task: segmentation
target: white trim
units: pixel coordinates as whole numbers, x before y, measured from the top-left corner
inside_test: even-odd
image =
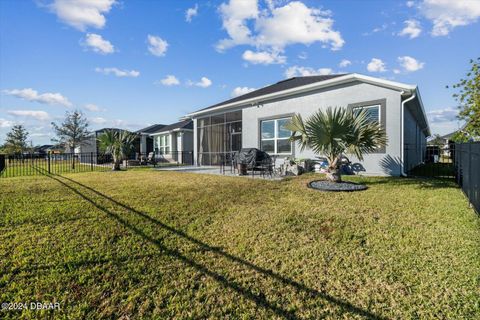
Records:
[[[353,110],[358,109],[362,110],[361,109],[375,108],[374,107],[378,108],[378,117],[377,121],[380,125],[381,121],[381,115],[382,117],[381,110],[381,104],[373,104],[371,105],[359,106],[355,106],[351,109]]]
[[[256,97],[225,104],[212,108],[201,110],[187,114],[185,118],[198,116],[198,115],[218,110],[243,105],[253,105],[257,104],[261,101],[283,97],[291,95],[310,91],[339,84],[352,82],[355,81],[360,81],[400,91],[410,91],[417,90],[417,86],[413,85],[405,84],[388,80],[376,78],[355,73],[352,73],[327,80],[293,88]]]

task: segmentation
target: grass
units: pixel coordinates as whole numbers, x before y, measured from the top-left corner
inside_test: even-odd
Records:
[[[98,172],[46,177],[41,176],[0,179],[0,302],[61,302],[60,311],[1,311],[0,317],[9,319],[46,317],[83,319],[106,318],[221,318],[378,319],[430,318],[480,318],[480,222],[459,189],[449,181],[353,177],[348,179],[368,184],[369,190],[352,193],[324,193],[307,188],[306,183],[319,176],[312,174],[279,182],[184,173],[153,171]]]

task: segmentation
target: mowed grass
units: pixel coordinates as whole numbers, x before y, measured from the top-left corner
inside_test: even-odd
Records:
[[[326,193],[308,189],[305,184],[319,176],[311,174],[282,181],[277,181],[157,171],[96,172],[47,177],[0,178],[0,302],[60,302],[62,309],[54,311],[1,311],[0,318],[142,319],[149,318],[217,318],[247,319],[262,318],[337,319],[480,318],[480,222],[459,189],[449,181],[350,177],[349,180],[366,183],[369,190],[352,193]]]

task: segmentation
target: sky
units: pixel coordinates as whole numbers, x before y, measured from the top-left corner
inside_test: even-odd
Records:
[[[453,91],[445,86],[455,84],[468,72],[469,60],[480,55],[480,0],[455,1],[445,0],[392,1],[258,0],[193,1],[181,0],[148,1],[136,0],[0,0],[0,144],[13,124],[24,124],[30,134],[29,139],[34,145],[50,143],[54,135],[50,122],[61,122],[66,111],[81,110],[89,120],[91,128],[117,127],[135,130],[157,123],[167,124],[175,122],[185,114],[293,76],[354,72],[419,86],[432,133],[447,134],[462,125],[456,120],[457,104],[452,97]]]

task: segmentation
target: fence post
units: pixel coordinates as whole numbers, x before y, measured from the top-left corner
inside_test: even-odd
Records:
[[[91,171],[93,171],[93,152],[91,152],[90,155],[90,161],[91,167]]]
[[[47,166],[48,170],[47,170],[50,175],[51,173],[51,160],[50,151],[48,151],[47,156]]]

